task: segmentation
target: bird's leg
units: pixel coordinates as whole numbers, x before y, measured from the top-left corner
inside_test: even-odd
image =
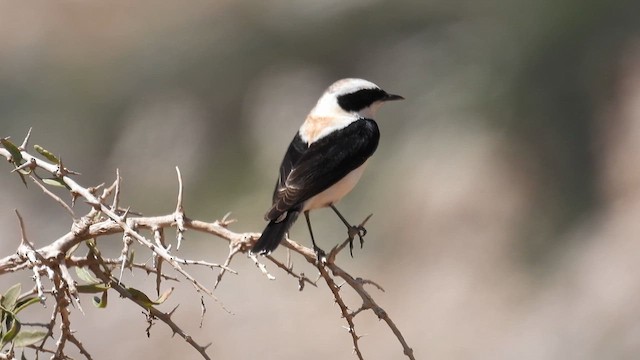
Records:
[[[360,243],[362,249],[364,242],[364,237],[367,233],[367,231],[364,227],[360,225],[356,226],[350,224],[342,215],[337,209],[334,204],[330,204],[331,209],[335,212],[347,228],[348,232],[350,253],[353,258],[353,241],[356,235],[358,236]]]
[[[324,251],[317,246],[314,237],[310,221],[309,215],[309,211],[304,211],[305,218],[307,223],[311,238],[313,246],[314,251],[316,255],[316,258],[319,263],[325,263],[326,261],[326,255]]]

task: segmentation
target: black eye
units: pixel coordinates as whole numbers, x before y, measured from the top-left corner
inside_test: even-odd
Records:
[[[359,111],[369,106],[375,102],[384,99],[387,95],[385,91],[380,89],[375,88],[373,89],[364,89],[351,93],[339,96],[337,100],[339,105],[346,111]]]

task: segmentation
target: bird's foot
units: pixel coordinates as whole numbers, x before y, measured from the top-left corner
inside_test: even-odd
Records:
[[[363,225],[353,226],[353,225],[348,228],[349,245],[350,253],[351,257],[353,257],[353,246],[354,248],[353,242],[356,236],[359,238],[360,246],[362,249],[364,242],[364,236],[366,236],[367,232],[366,227],[365,229]]]
[[[318,265],[323,264],[325,264],[327,261],[326,253],[323,250],[316,246],[314,246],[314,252],[316,256],[316,260],[318,264]]]

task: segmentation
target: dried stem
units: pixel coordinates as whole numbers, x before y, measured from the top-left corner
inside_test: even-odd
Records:
[[[226,271],[236,274],[229,266],[234,256],[239,253],[247,253],[258,238],[259,233],[236,233],[227,228],[233,222],[225,216],[222,220],[209,223],[189,218],[185,215],[183,201],[183,182],[180,170],[176,167],[178,182],[178,193],[175,211],[168,215],[145,217],[119,208],[121,181],[120,172],[116,171],[116,180],[97,197],[96,193],[101,186],[90,188],[81,186],[69,176],[76,173],[64,167],[61,161],[56,164],[34,157],[25,150],[30,135],[29,131],[20,149],[27,168],[33,170],[38,168],[48,172],[70,189],[73,201],[79,196],[92,207],[89,213],[74,222],[71,231],[47,245],[37,249],[28,241],[22,216],[16,211],[20,223],[21,241],[17,253],[0,259],[0,275],[25,269],[32,269],[36,283],[35,291],[43,302],[46,297],[41,275],[45,273],[54,285],[54,296],[56,305],[47,328],[47,336],[35,350],[52,354],[55,359],[65,359],[64,348],[67,343],[73,343],[88,360],[92,358],[72,332],[69,305],[73,302],[80,307],[77,285],[69,273],[69,267],[87,267],[104,283],[124,297],[145,309],[150,327],[155,319],[159,319],[200,353],[203,358],[209,359],[206,350],[209,345],[203,346],[197,343],[170,318],[176,309],[168,313],[163,312],[136,297],[125,287],[111,274],[119,265],[121,272],[126,265],[156,275],[156,291],[160,294],[161,280],[178,280],[164,273],[162,264],[166,263],[183,278],[191,283],[197,291],[205,293],[226,309],[213,293],[181,266],[203,266],[219,270],[213,289],[217,287]],[[377,283],[353,276],[336,264],[336,257],[353,239],[351,233],[349,238],[332,249],[325,264],[316,265],[316,258],[313,250],[288,239],[282,243],[288,250],[286,263],[271,256],[264,258],[298,281],[298,287],[301,291],[306,283],[317,287],[317,282],[308,278],[302,273],[294,273],[290,253],[297,254],[317,268],[327,284],[347,323],[352,339],[355,352],[359,359],[363,359],[354,321],[355,317],[366,310],[370,310],[390,328],[402,346],[404,354],[410,359],[414,359],[413,351],[408,345],[400,331],[384,309],[378,305],[363,286],[370,285],[384,291]],[[165,244],[164,228],[176,228],[176,249],[180,248],[186,229],[211,234],[229,242],[229,252],[223,265],[203,260],[182,259],[168,253],[172,245]],[[102,258],[94,240],[110,234],[122,234],[124,243],[121,257],[117,259]],[[153,266],[127,262],[129,247],[125,239],[134,240],[151,251],[154,261]],[[340,293],[345,284],[358,294],[363,303],[354,311],[350,311]],[[53,336],[56,319],[60,316],[60,334],[54,350],[44,349],[45,342]],[[64,207],[75,218],[73,210],[59,197],[50,191],[34,177],[32,171],[32,178],[44,192]],[[85,240],[91,249],[86,257],[71,256],[70,252]],[[267,279],[275,279],[264,263],[254,256],[249,257]],[[0,155],[12,160],[11,152],[0,147]],[[153,241],[140,233],[144,230],[152,231]],[[207,308],[201,298],[202,321]],[[114,196],[110,206],[104,205],[109,196]],[[344,279],[344,284],[336,285],[336,278]],[[366,223],[368,216],[361,225]]]

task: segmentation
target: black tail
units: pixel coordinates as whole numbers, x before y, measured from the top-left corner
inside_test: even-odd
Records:
[[[280,243],[284,238],[286,234],[297,218],[299,214],[299,211],[290,210],[284,219],[279,222],[271,221],[269,223],[264,230],[261,236],[251,250],[251,252],[263,255],[268,254],[275,250]]]

